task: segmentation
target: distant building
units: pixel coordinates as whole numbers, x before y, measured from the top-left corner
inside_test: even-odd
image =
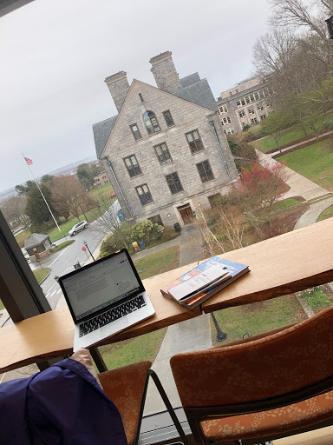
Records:
[[[24,246],[30,257],[31,256],[43,253],[47,251],[51,246],[51,242],[49,236],[45,234],[42,234],[34,233],[28,237],[25,241],[25,242]]]
[[[110,179],[107,173],[106,172],[102,172],[94,178],[94,184],[92,185],[96,186],[103,185],[110,182]]]
[[[223,130],[226,135],[240,132],[248,126],[256,125],[265,119],[272,110],[272,106],[271,97],[273,92],[268,79],[262,79],[255,77],[239,83],[229,90],[223,91],[218,99],[218,109]]]
[[[198,206],[208,207],[213,197],[228,190],[228,186],[237,176],[237,171],[217,113],[217,105],[206,79],[201,79],[198,73],[192,74],[184,78],[180,78],[173,63],[172,53],[169,51],[152,58],[150,62],[157,87],[135,80],[129,85],[126,73],[122,71],[108,77],[105,80],[118,111],[117,115],[98,123],[93,126],[97,158],[102,159],[107,167],[114,190],[119,200],[124,216],[127,220],[147,218],[164,225],[185,224],[192,221]]]

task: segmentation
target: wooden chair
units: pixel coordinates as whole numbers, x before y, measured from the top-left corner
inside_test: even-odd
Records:
[[[107,396],[111,399],[118,409],[122,418],[127,440],[129,445],[136,445],[139,440],[140,430],[143,414],[147,391],[149,377],[151,377],[172,419],[180,437],[185,444],[186,442],[185,434],[158,377],[151,368],[151,362],[141,362],[139,363],[130,365],[99,374],[99,380]]]
[[[304,322],[274,334],[252,341],[225,347],[213,348],[203,351],[179,354],[171,358],[171,367],[182,403],[195,439],[201,443],[208,444],[217,441],[222,444],[255,444],[319,428],[333,424],[333,307]]]

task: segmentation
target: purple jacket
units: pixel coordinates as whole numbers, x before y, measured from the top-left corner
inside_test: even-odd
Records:
[[[29,378],[11,381],[0,385],[0,445],[9,445],[127,445],[127,442],[120,415],[114,404],[106,397],[94,378],[82,364],[71,359],[66,359]]]

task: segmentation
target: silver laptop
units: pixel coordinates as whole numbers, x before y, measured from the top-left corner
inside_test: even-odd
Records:
[[[73,350],[88,347],[153,315],[155,311],[132,261],[127,251],[123,250],[116,253],[67,274],[58,279],[75,324],[74,345]]]

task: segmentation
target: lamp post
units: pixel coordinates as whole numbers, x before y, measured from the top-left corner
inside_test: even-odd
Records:
[[[85,240],[83,243],[82,249],[83,251],[87,250],[88,251],[90,255],[94,262],[95,260],[95,259],[92,253],[89,248],[88,244]]]
[[[222,330],[216,318],[214,313],[211,313],[211,317],[213,321],[216,330],[217,336],[217,341],[220,342],[226,339],[227,338],[227,334]]]

